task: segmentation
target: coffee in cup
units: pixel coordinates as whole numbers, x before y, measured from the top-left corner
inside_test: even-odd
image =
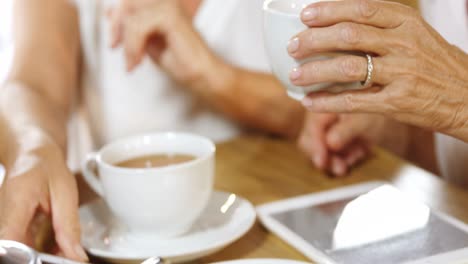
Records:
[[[119,223],[125,227],[129,237],[136,240],[161,239],[178,236],[188,231],[207,205],[213,189],[215,145],[210,139],[187,133],[155,133],[121,139],[106,146],[96,153],[89,155],[83,166],[83,174],[86,181],[105,201]]]
[[[174,165],[191,161],[197,158],[193,155],[181,154],[153,154],[151,155],[146,155],[133,158],[129,159],[130,160],[121,161],[115,164],[115,166],[125,168],[136,168],[134,169],[143,168],[153,168]]]
[[[346,90],[361,89],[364,87],[358,82],[342,84],[330,83],[325,83],[315,84],[305,87],[299,87],[292,84],[289,77],[291,70],[305,63],[313,61],[326,59],[346,54],[345,52],[336,52],[316,55],[304,60],[297,60],[293,58],[288,54],[287,47],[288,42],[297,34],[307,29],[307,26],[302,23],[300,16],[303,9],[309,5],[321,1],[319,0],[266,0],[263,7],[264,11],[264,35],[267,53],[274,74],[281,82],[286,87],[288,95],[294,99],[301,100],[309,93],[319,91],[340,92]]]

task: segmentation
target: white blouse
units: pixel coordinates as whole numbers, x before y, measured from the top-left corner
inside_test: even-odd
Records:
[[[421,0],[420,4],[425,18],[443,37],[451,43],[468,52],[468,16],[466,4],[466,0]],[[439,134],[436,137],[436,148],[439,165],[443,176],[450,181],[461,185],[468,186],[468,144],[461,141],[445,135]]]
[[[118,2],[118,0],[75,0],[79,9],[84,65],[82,82],[83,104],[70,126],[71,147],[69,153],[72,168],[76,168],[77,162],[92,149],[115,139],[135,134],[158,131],[188,131],[207,136],[216,141],[222,141],[232,138],[241,131],[238,125],[226,119],[219,113],[212,111],[209,107],[198,101],[184,87],[180,87],[147,58],[131,75],[126,72],[123,52],[121,49],[113,50],[109,48],[110,37],[108,21],[103,14],[108,7]],[[270,71],[264,48],[262,33],[262,0],[203,0],[194,19],[194,26],[204,39],[210,48],[228,63],[251,70],[266,72]]]

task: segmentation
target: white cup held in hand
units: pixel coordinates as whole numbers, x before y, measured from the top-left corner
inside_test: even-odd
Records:
[[[307,29],[307,26],[302,23],[300,16],[303,9],[309,5],[316,2],[320,2],[320,0],[265,0],[264,5],[264,34],[267,52],[273,72],[276,76],[286,88],[289,96],[298,100],[302,100],[308,93],[326,90],[332,92],[340,92],[346,90],[359,89],[363,86],[358,82],[344,84],[324,83],[316,84],[305,87],[299,87],[292,84],[289,77],[292,70],[309,61],[320,60],[338,56],[345,53],[338,52],[322,54],[300,61],[296,60],[289,55],[287,49],[288,42],[297,34]]]

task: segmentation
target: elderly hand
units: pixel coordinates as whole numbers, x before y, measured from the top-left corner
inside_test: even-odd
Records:
[[[344,176],[353,167],[370,156],[372,146],[378,144],[399,155],[404,155],[409,143],[409,129],[405,126],[399,123],[378,115],[364,114],[319,114],[311,112],[307,115],[304,126],[298,141],[299,147],[313,162],[316,167],[320,169],[331,173],[336,176]]]
[[[349,91],[338,94],[322,92],[309,95],[303,102],[309,110],[317,112],[353,112],[380,113],[410,124],[439,131],[468,141],[468,108],[466,103],[468,99],[468,55],[446,41],[414,10],[400,4],[385,1],[363,0],[349,0],[345,1],[322,2],[310,5],[302,13],[302,20],[309,28],[292,39],[288,48],[290,55],[300,60],[321,52],[334,51],[360,51],[374,56],[373,86],[369,89],[358,91]],[[295,85],[303,86],[323,82],[352,82],[365,80],[367,75],[367,60],[363,57],[351,55],[344,55],[334,59],[306,63],[292,73],[290,78]]]
[[[125,52],[128,70],[133,70],[142,60],[145,55],[149,54],[155,63],[162,67],[173,79],[183,84],[192,86],[198,82],[204,82],[206,76],[211,76],[219,61],[206,45],[193,27],[190,16],[185,12],[179,0],[121,0],[119,5],[111,11],[110,16],[112,29],[113,47],[123,45]]]

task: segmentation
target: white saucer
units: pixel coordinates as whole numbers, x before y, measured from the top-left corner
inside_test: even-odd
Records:
[[[128,241],[124,233],[114,232],[120,228],[103,200],[99,200],[81,207],[79,212],[82,231],[82,242],[86,250],[93,256],[115,263],[138,263],[150,257],[157,256],[175,262],[190,261],[216,252],[237,240],[247,232],[254,224],[256,217],[255,211],[251,203],[244,199],[233,194],[215,191],[205,211],[188,233],[179,237],[166,240],[142,241],[137,243]]]
[[[212,264],[308,264],[307,262],[303,262],[290,260],[274,259],[245,259],[247,260],[243,260],[231,261],[214,263]]]

